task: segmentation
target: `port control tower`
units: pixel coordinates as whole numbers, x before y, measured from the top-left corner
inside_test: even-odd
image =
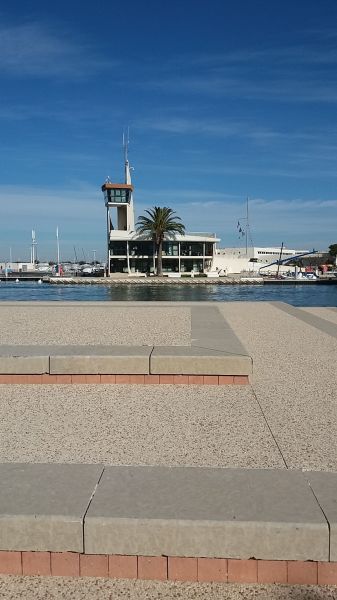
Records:
[[[102,186],[105,204],[107,211],[107,234],[108,256],[108,276],[110,276],[111,266],[111,260],[114,256],[114,245],[110,242],[123,242],[128,238],[135,234],[135,222],[133,198],[133,187],[131,183],[131,170],[128,158],[128,143],[123,140],[125,161],[124,174],[125,172],[125,183],[114,183],[108,178]]]

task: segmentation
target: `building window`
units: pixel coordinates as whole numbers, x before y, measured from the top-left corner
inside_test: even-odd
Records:
[[[178,256],[179,254],[179,246],[178,242],[167,241],[163,243],[163,256]]]
[[[130,256],[135,257],[152,256],[153,254],[153,242],[151,241],[130,241],[129,244],[129,252]]]
[[[213,244],[208,242],[206,242],[205,247],[205,255],[208,256],[213,256]]]
[[[176,260],[167,259],[163,260],[163,272],[168,273],[175,272],[179,272],[179,261],[177,260]]]
[[[127,261],[126,259],[115,258],[110,260],[110,272],[113,273],[126,273],[128,272]]]
[[[181,245],[181,256],[202,256],[203,254],[203,243],[197,242],[182,242]]]
[[[127,254],[127,242],[121,241],[117,241],[113,242],[110,242],[110,251],[111,255],[124,256]]]
[[[117,203],[128,203],[130,200],[130,190],[126,189],[121,189],[117,188],[115,189],[109,189],[105,190],[105,200],[106,202]]]
[[[200,274],[203,270],[203,261],[201,260],[189,259],[181,259],[181,272],[200,272]]]

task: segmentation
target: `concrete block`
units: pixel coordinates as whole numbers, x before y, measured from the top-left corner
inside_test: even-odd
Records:
[[[69,346],[67,347],[56,347],[50,350],[50,373],[53,374],[149,374],[149,363],[152,346]]]
[[[330,561],[337,561],[337,473],[325,472],[305,472],[304,475],[311,487],[313,492],[317,499],[322,509],[329,524],[330,532]]]
[[[49,357],[43,346],[8,346],[4,345],[0,347],[0,374],[43,374],[49,372]]]
[[[155,346],[150,358],[150,370],[151,374],[212,375],[250,375],[252,372],[252,361],[251,357],[242,355],[234,355],[216,350],[198,347],[176,346],[166,347]]]
[[[18,357],[0,357],[0,374],[17,374],[43,374],[48,373],[49,369],[49,356],[33,357]]]
[[[83,552],[83,519],[96,485],[102,473],[101,465],[23,464],[8,463],[0,465],[0,549],[11,551],[15,550],[26,551],[48,551],[61,552],[66,551]]]
[[[85,519],[84,531],[86,552],[93,554],[119,554],[153,556],[207,557],[248,559],[252,557],[273,560],[328,560],[329,550],[329,534],[326,520],[301,472],[284,470],[232,469],[173,467],[107,467],[104,473]]]

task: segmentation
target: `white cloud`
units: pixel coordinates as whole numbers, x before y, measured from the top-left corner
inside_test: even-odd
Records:
[[[82,76],[90,73],[94,70],[101,69],[113,64],[95,55],[94,51],[88,46],[80,42],[76,42],[70,35],[66,36],[57,35],[42,24],[36,22],[26,24],[4,25],[0,26],[0,71],[11,75],[22,76],[56,77],[63,76]]]

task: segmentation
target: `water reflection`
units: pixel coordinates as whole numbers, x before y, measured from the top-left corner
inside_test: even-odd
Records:
[[[1,282],[0,287],[0,300],[5,301],[273,301],[277,300],[286,302],[295,306],[337,306],[337,285],[300,285],[288,286],[270,285],[248,286],[199,285],[192,286],[186,285],[137,285],[127,284],[110,286],[100,285],[53,285],[47,284],[39,285],[33,282],[23,282],[17,283]]]

